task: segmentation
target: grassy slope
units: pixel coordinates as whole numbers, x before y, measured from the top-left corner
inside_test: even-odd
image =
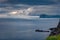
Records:
[[[48,38],[45,40],[60,40],[60,34],[57,35],[53,36],[46,37]]]

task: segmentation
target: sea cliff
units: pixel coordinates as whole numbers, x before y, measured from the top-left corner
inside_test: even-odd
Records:
[[[50,28],[51,32],[49,36],[48,36],[46,40],[60,40],[60,22],[59,22],[56,28]]]

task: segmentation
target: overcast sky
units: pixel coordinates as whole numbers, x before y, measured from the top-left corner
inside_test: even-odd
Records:
[[[11,14],[16,13],[18,13],[20,15],[22,12],[24,16],[25,15],[34,15],[34,16],[38,15],[39,16],[41,14],[47,14],[51,15],[52,13],[52,15],[59,14],[60,12],[60,0],[0,0],[0,14],[4,14],[13,13]],[[17,11],[19,12],[16,12]]]

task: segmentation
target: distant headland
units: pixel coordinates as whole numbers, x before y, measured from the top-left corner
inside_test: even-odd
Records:
[[[52,15],[42,14],[41,13],[40,18],[60,18],[60,15]]]

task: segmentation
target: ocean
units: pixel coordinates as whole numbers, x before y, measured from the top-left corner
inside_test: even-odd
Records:
[[[59,20],[58,18],[41,18],[36,20],[30,19],[32,20],[28,19],[29,20],[25,19],[18,19],[4,18],[0,18],[0,40],[47,40],[45,39],[49,36],[50,32],[35,32],[36,29],[47,30],[49,30],[49,28],[57,27]]]

